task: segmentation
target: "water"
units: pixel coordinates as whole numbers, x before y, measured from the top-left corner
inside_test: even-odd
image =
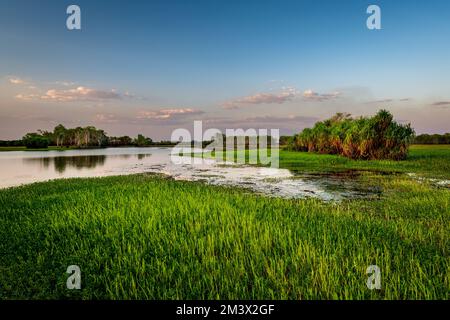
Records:
[[[152,173],[165,174],[177,180],[199,181],[214,185],[239,186],[260,194],[289,198],[302,198],[313,197],[325,200],[335,200],[376,196],[380,191],[366,188],[358,182],[357,174],[297,174],[287,169],[267,168],[218,163],[212,159],[203,161],[202,164],[191,164],[192,158],[183,158],[179,157],[177,162],[186,162],[182,164],[173,164],[170,158],[170,148],[109,148],[104,149],[57,151],[32,151],[0,152],[0,188],[16,186],[41,181],[63,178],[86,177],[95,177],[141,173]]]

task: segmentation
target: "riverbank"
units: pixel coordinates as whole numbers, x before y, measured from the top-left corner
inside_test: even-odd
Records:
[[[82,299],[448,299],[450,260],[450,226],[449,189],[437,187],[426,181],[419,182],[405,175],[372,174],[367,180],[381,188],[383,196],[378,200],[357,200],[329,203],[314,199],[292,200],[259,196],[238,188],[210,186],[200,183],[177,181],[158,176],[141,174],[132,176],[59,180],[0,190],[0,253],[0,299],[56,299],[61,298]],[[82,291],[66,290],[67,266],[79,265],[82,273]],[[366,286],[366,268],[374,263],[381,268],[382,289],[370,291]]]
[[[78,150],[92,150],[110,148],[124,148],[137,147],[135,146],[128,146],[108,147],[90,147],[86,148],[86,147],[81,148],[77,147],[64,147],[50,146],[46,148],[42,148],[38,149],[28,148],[24,146],[18,146],[16,147],[0,147],[0,152],[15,151],[57,151]],[[152,145],[148,146],[141,146],[138,148],[161,148],[174,147],[171,145]]]

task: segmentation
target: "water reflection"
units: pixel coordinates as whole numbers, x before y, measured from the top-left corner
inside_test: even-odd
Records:
[[[43,151],[36,152],[32,151],[6,152],[0,153],[0,188],[20,185],[40,181],[63,178],[69,178],[98,177],[139,173],[148,173],[163,174],[171,177],[176,180],[184,180],[204,182],[208,184],[244,188],[254,192],[271,196],[290,198],[307,198],[312,197],[327,200],[338,200],[352,198],[376,198],[382,193],[380,189],[363,183],[365,179],[360,178],[361,172],[315,174],[297,173],[288,169],[284,169],[244,166],[234,164],[218,163],[212,159],[206,160],[201,164],[189,164],[182,161],[171,161],[170,149],[158,148],[106,148],[93,150]],[[193,158],[185,157],[191,163]]]
[[[93,169],[104,166],[108,158],[114,160],[129,160],[133,158],[137,158],[138,160],[142,160],[147,157],[152,155],[150,154],[137,154],[133,155],[129,154],[123,154],[119,155],[92,155],[70,156],[43,157],[41,158],[26,158],[22,159],[25,165],[29,164],[33,165],[38,164],[43,168],[48,169],[51,165],[55,171],[61,174],[65,172],[69,168],[73,168],[79,170],[89,169]]]

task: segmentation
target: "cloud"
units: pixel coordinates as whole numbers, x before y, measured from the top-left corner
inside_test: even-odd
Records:
[[[76,83],[75,82],[65,81],[57,81],[53,83],[60,86],[69,87],[76,85]]]
[[[47,91],[46,94],[40,98],[44,100],[49,100],[62,102],[83,101],[108,100],[115,99],[119,99],[122,97],[118,93],[113,90],[107,91],[97,90],[81,86],[74,89],[63,90],[59,90],[53,89]]]
[[[96,122],[109,123],[114,123],[118,122],[116,115],[112,114],[96,114],[94,118],[94,119]]]
[[[380,99],[382,100],[377,100],[366,102],[369,104],[376,104],[389,103],[395,101],[392,99]]]
[[[228,109],[237,109],[245,105],[271,104],[281,104],[293,100],[298,94],[295,88],[289,87],[285,87],[281,92],[277,93],[256,93],[258,94],[248,96],[225,102],[223,105],[223,108]]]
[[[8,79],[9,83],[16,85],[21,85],[26,83],[25,81],[19,78],[13,77],[14,78],[10,78]]]
[[[410,98],[406,98],[398,99],[387,98],[389,99],[383,99],[371,101],[366,102],[366,104],[378,104],[389,103],[397,101],[402,102],[407,102],[413,100]]]
[[[99,101],[119,99],[123,97],[114,90],[108,91],[98,90],[86,87],[81,86],[76,88],[64,90],[52,89],[48,90],[45,94],[38,95],[36,94],[20,94],[16,95],[17,99],[26,101],[33,100],[42,100],[60,102],[88,101]]]
[[[434,103],[430,104],[433,106],[439,107],[450,106],[450,101],[439,101]]]
[[[302,116],[289,115],[289,116],[282,117],[276,116],[265,116],[253,117],[244,119],[244,122],[249,123],[260,123],[258,124],[276,123],[281,124],[289,122],[290,123],[314,123],[318,121],[318,118],[314,117]]]
[[[137,119],[163,120],[166,120],[188,116],[203,114],[204,112],[200,110],[197,110],[189,108],[173,108],[169,109],[162,109],[154,111],[140,111],[138,114]]]
[[[30,101],[35,100],[40,98],[40,95],[32,94],[19,94],[15,96],[16,99],[24,101]]]
[[[320,102],[328,100],[332,100],[338,98],[341,94],[340,92],[326,93],[318,93],[310,89],[303,92],[303,98],[310,101],[316,101]]]

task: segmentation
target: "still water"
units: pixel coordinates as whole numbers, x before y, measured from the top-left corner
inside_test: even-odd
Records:
[[[219,163],[211,159],[199,164],[175,164],[171,161],[169,148],[108,148],[104,149],[58,151],[34,151],[0,152],[0,188],[4,188],[53,179],[81,177],[95,177],[141,173],[155,173],[167,175],[177,180],[199,181],[214,185],[239,186],[255,192],[272,196],[291,198],[299,198],[314,197],[326,200],[338,200],[346,198],[357,198],[377,195],[378,191],[365,189],[358,183],[357,177],[339,174],[297,174],[286,169],[266,168]]]

